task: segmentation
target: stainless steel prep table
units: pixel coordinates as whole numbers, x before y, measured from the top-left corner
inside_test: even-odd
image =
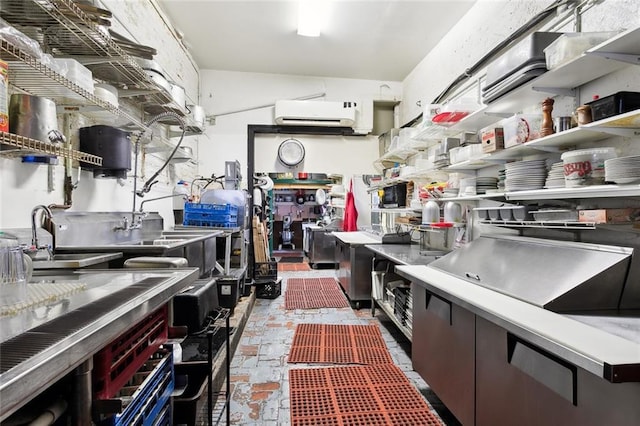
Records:
[[[418,244],[368,244],[364,246],[374,253],[373,263],[375,264],[375,257],[381,257],[387,259],[397,265],[427,265],[432,262],[445,253],[445,252],[438,253],[434,252],[427,255],[422,254]],[[403,323],[396,315],[393,304],[388,301],[388,297],[385,297],[386,290],[386,285],[390,280],[386,275],[395,271],[380,272],[376,272],[373,265],[372,270],[371,314],[375,317],[375,309],[376,305],[380,307],[405,336],[411,341],[412,339],[412,315]]]
[[[640,317],[606,321],[606,317],[559,314],[468,282],[428,266],[398,266],[397,272],[436,297],[452,309],[456,307],[475,315],[476,345],[475,377],[476,383],[476,424],[491,424],[485,419],[499,415],[505,421],[524,414],[512,412],[523,409],[514,402],[510,408],[504,406],[500,388],[503,380],[514,380],[514,372],[544,364],[548,367],[552,364],[569,372],[569,380],[573,380],[574,385],[565,390],[574,401],[563,400],[563,390],[557,387],[557,382],[544,377],[545,371],[534,369],[524,373],[533,381],[538,393],[546,389],[554,395],[553,406],[548,405],[550,400],[548,394],[528,399],[534,405],[539,399],[546,402],[546,412],[556,416],[556,421],[574,424],[638,424],[640,420],[640,407],[636,404],[640,397],[640,379],[638,375],[640,364]],[[536,361],[526,366],[518,366],[515,351],[527,352],[543,362]],[[503,379],[507,371],[497,367],[499,363],[511,365],[508,378]],[[531,419],[521,424],[535,423],[535,415]],[[490,414],[491,409],[499,412]],[[483,382],[491,382],[483,387]]]
[[[68,283],[83,284],[85,289],[50,304],[26,309],[15,315],[0,318],[0,352],[2,356],[0,360],[0,421],[6,418],[39,393],[91,358],[96,352],[150,313],[167,303],[174,295],[192,283],[198,276],[198,268],[187,268],[176,270],[94,270],[42,275],[34,275],[29,284],[38,283],[54,285]]]
[[[335,232],[331,233],[336,237],[336,260],[339,264],[339,268],[337,272],[337,277],[340,284],[350,301],[359,307],[360,301],[371,299],[371,262],[373,255],[365,246],[365,244],[382,244],[381,238],[373,234],[366,232],[357,231],[355,232]]]

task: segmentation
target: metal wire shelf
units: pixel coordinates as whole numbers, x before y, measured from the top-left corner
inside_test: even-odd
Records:
[[[122,89],[137,91],[140,95],[131,99],[144,103],[145,110],[148,108],[181,112],[181,108],[172,102],[171,94],[153,83],[142,68],[111,37],[71,0],[1,0],[0,16],[12,25],[35,26],[42,30],[42,45],[56,57],[73,57],[91,69],[94,78],[116,85]],[[108,105],[96,104],[111,110]]]
[[[596,229],[596,224],[593,222],[583,222],[561,221],[556,222],[552,221],[518,221],[496,220],[481,220],[480,223],[490,225],[513,228],[535,228],[558,229],[576,230],[589,229]]]
[[[6,132],[0,132],[0,142],[7,145],[25,150],[57,156],[80,161],[99,166],[103,165],[101,157],[85,153],[70,148],[62,144],[55,144],[48,142],[32,139]],[[29,151],[20,151],[20,155],[25,155]]]
[[[111,104],[97,97],[22,51],[4,40],[0,40],[0,58],[9,62],[9,80],[11,84],[23,91],[33,95],[63,100],[62,104],[71,104],[75,106],[96,106],[101,109],[123,118],[136,128],[143,129],[144,125],[141,120]]]

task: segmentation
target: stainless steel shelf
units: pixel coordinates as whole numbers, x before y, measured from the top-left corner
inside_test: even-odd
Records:
[[[120,109],[112,104],[102,100],[66,78],[26,53],[4,40],[0,40],[0,58],[7,61],[9,65],[9,80],[12,85],[23,91],[35,96],[41,96],[62,101],[67,107],[68,111],[78,110],[85,106],[96,106],[116,117],[121,117],[136,128],[143,130],[144,126],[140,118],[135,117]]]
[[[132,99],[142,104],[145,111],[152,113],[167,111],[181,112],[181,108],[172,103],[171,94],[157,86],[147,77],[145,72],[117,43],[114,39],[97,25],[71,0],[27,0],[9,4],[0,11],[0,16],[12,25],[34,26],[42,28],[44,35],[44,42],[55,57],[72,57],[91,69],[94,78],[116,85],[123,89],[140,91],[141,95]],[[111,110],[106,104],[95,103]],[[39,62],[25,54],[32,61]],[[24,57],[17,57],[22,61]]]
[[[401,323],[397,318],[394,313],[394,309],[392,305],[388,301],[380,299],[373,299],[373,303],[374,303],[382,310],[383,310],[388,317],[398,328],[405,336],[410,341],[412,341],[412,328],[406,326]],[[407,318],[406,322],[410,322],[412,319]]]
[[[561,222],[539,221],[514,221],[492,220],[481,220],[480,223],[495,226],[511,228],[534,228],[557,229],[575,230],[596,229],[596,224],[593,222]]]
[[[0,132],[0,142],[7,145],[24,150],[19,152],[22,156],[31,152],[42,153],[85,162],[90,164],[102,166],[102,159],[101,157],[85,153],[67,147],[63,144],[57,144],[31,139],[17,135],[5,132]],[[1,150],[0,155],[2,155]]]

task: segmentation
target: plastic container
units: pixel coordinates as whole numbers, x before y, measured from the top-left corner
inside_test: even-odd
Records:
[[[518,114],[501,121],[499,126],[503,128],[504,149],[534,140],[540,137],[540,129],[542,121],[542,115],[530,114]]]
[[[54,60],[55,64],[61,72],[61,74],[73,83],[90,93],[94,93],[94,83],[92,73],[90,70],[74,59],[60,58],[55,58]]]
[[[623,91],[601,98],[595,99],[585,105],[591,108],[591,117],[593,121],[596,121],[638,109],[640,109],[640,92],[633,92]]]
[[[604,162],[609,159],[616,158],[615,148],[611,147],[604,147],[600,148],[586,149],[566,152],[561,155],[563,165],[566,187],[575,187],[593,185],[600,185],[605,183],[605,169]]]
[[[532,213],[534,220],[538,221],[547,222],[567,222],[578,221],[578,211],[574,210],[562,209],[550,209],[546,210],[542,209],[542,210],[533,211]]]
[[[601,43],[618,34],[617,30],[612,32],[597,32],[575,33],[566,33],[561,36],[544,49],[545,57],[547,68],[551,70],[560,66],[579,56],[592,47]]]

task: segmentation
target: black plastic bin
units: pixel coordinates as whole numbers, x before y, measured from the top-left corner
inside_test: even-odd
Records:
[[[222,277],[217,279],[218,295],[218,300],[220,307],[229,308],[232,312],[237,304],[240,294],[240,281],[243,277]]]

